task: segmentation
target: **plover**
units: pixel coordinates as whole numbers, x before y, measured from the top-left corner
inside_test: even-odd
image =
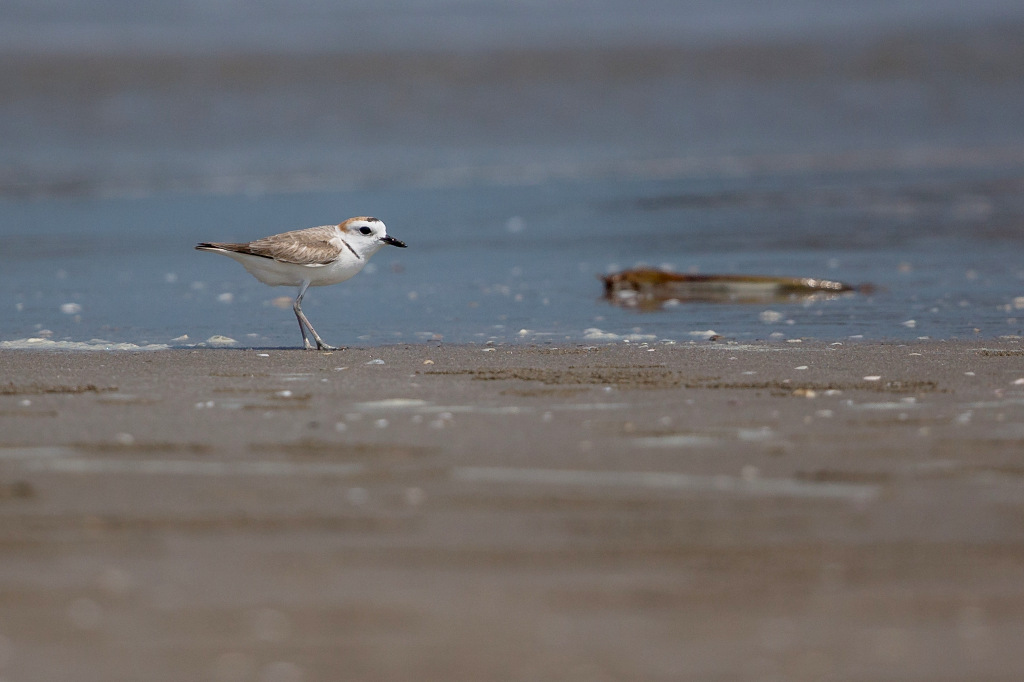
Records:
[[[301,301],[309,286],[324,286],[339,283],[352,277],[362,270],[369,258],[386,244],[404,248],[406,243],[387,235],[384,223],[375,217],[353,217],[337,225],[321,226],[277,234],[247,243],[226,243],[204,242],[196,245],[196,249],[226,255],[241,263],[247,271],[260,281],[271,286],[298,286],[299,290],[293,305],[305,348],[309,350],[314,349],[307,336],[307,329],[315,341],[317,350],[338,350],[324,342],[302,312]]]

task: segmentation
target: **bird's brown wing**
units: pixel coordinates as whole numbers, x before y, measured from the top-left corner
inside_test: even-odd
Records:
[[[330,241],[338,238],[333,226],[323,226],[282,233],[259,239],[249,243],[215,243],[201,244],[199,248],[204,246],[268,258],[283,262],[310,266],[325,265],[335,261],[340,253],[340,248]]]

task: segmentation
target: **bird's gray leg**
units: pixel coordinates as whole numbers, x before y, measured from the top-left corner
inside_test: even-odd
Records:
[[[293,304],[293,310],[297,318],[305,349],[312,350],[312,346],[307,338],[306,327],[309,324],[301,310],[301,301],[303,296],[309,285],[308,281],[301,284],[298,294]]]
[[[317,333],[307,319],[303,315],[303,319],[309,331],[315,339],[317,346],[317,350],[339,350],[339,348],[330,345],[324,342]]]
[[[316,350],[337,350],[337,348],[326,344],[320,337],[301,310],[301,301],[310,284],[310,281],[304,281],[300,287],[298,294],[294,302],[293,309],[295,313],[300,327],[300,331],[302,335],[305,349],[312,350],[313,346],[309,341],[306,334],[307,328],[316,342]]]

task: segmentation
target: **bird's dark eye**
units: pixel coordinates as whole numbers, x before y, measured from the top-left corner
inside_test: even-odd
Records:
[[[372,233],[372,229],[367,226],[363,226],[359,228],[359,232],[364,235],[369,235]]]

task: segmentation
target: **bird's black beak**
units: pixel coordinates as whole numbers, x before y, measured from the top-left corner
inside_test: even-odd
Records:
[[[393,237],[387,235],[380,240],[387,244],[402,248],[406,248],[408,246],[403,242]]]

